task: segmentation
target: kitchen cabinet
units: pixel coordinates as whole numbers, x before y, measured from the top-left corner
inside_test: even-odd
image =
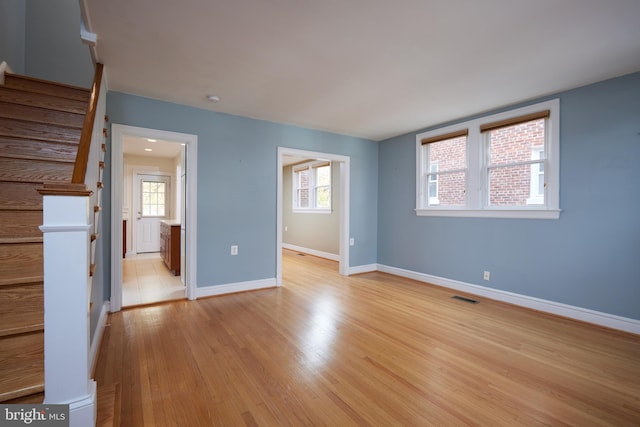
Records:
[[[160,251],[161,257],[164,263],[174,276],[180,276],[180,224],[173,221],[160,221]]]

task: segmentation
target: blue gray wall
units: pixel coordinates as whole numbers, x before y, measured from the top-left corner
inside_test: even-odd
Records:
[[[560,207],[562,211],[560,220],[541,220],[419,217],[415,216],[415,135],[421,130],[380,142],[379,159],[378,263],[413,271],[559,302],[640,320],[640,142],[640,72],[533,101],[560,98],[561,129],[560,134]],[[483,270],[491,270],[491,282],[482,281]]]
[[[24,74],[25,64],[26,15],[26,4],[24,0],[2,0],[0,3],[0,63],[5,60],[15,74]]]
[[[80,6],[78,0],[1,0],[0,5],[0,61],[6,61],[15,73],[82,87],[91,87],[94,75],[94,67],[89,48],[80,40]]]
[[[89,48],[80,40],[80,8],[78,0],[27,0],[26,5],[26,39],[25,74],[29,76],[84,87],[91,87],[94,75],[94,68]]]
[[[276,228],[277,146],[351,156],[351,234],[358,244],[350,249],[350,265],[354,266],[376,263],[377,243],[378,144],[372,141],[224,114],[110,91],[107,100],[107,110],[111,123],[193,134],[198,135],[198,200],[197,283],[199,287],[271,278],[276,276]],[[228,250],[233,243],[239,245],[239,255],[231,257]]]

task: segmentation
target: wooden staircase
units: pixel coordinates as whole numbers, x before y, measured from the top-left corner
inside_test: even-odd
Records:
[[[91,95],[90,90],[6,73],[4,86],[0,85],[0,403],[42,402],[44,386],[43,259],[43,237],[38,227],[42,224],[42,197],[36,190],[44,184],[71,183],[84,120]]]

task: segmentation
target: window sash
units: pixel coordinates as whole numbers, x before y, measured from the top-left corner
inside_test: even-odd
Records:
[[[331,161],[321,161],[319,162],[308,162],[296,165],[292,167],[293,179],[294,183],[293,188],[294,193],[293,210],[301,212],[310,211],[331,211],[332,198],[331,193],[332,180]],[[321,168],[328,167],[328,184],[318,185],[319,181],[325,181],[318,177]],[[328,193],[328,203],[321,202],[321,194],[324,190]],[[306,183],[303,183],[303,178],[306,174]]]

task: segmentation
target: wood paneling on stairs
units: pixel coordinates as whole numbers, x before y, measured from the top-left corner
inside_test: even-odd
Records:
[[[4,86],[0,86],[0,402],[15,403],[42,402],[44,386],[43,259],[42,234],[38,228],[42,223],[42,197],[36,190],[45,183],[69,183],[71,179],[84,119],[90,96],[90,90],[6,73]]]

